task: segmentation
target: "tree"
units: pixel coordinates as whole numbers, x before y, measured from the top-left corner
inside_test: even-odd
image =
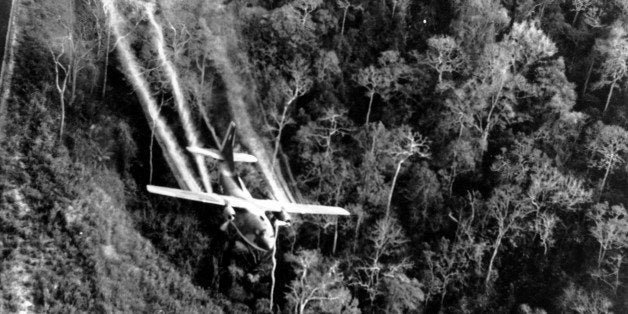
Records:
[[[64,126],[65,118],[65,93],[67,89],[68,83],[69,73],[68,69],[69,65],[65,63],[62,59],[65,53],[65,45],[62,43],[60,46],[60,52],[56,53],[53,48],[49,48],[52,56],[55,68],[55,85],[59,96],[59,100],[61,108],[61,121],[59,133],[59,138],[62,139],[63,135]]]
[[[458,138],[447,145],[447,149],[443,154],[446,159],[450,164],[449,169],[440,169],[438,173],[443,179],[443,185],[447,187],[448,196],[452,196],[454,183],[459,175],[473,171],[476,168],[481,156],[479,156],[477,148],[472,139],[468,138],[468,134],[463,135],[460,131]],[[459,130],[462,131],[462,126]]]
[[[585,11],[591,7],[593,2],[593,0],[572,0],[573,3],[575,14],[571,24],[574,25],[577,20],[578,16],[581,12]]]
[[[424,270],[428,292],[427,290],[426,302],[433,295],[440,295],[440,306],[442,307],[449,288],[453,285],[464,285],[467,277],[471,270],[474,254],[474,243],[462,242],[457,241],[451,242],[445,238],[441,238],[436,251],[428,250],[424,252],[424,259],[428,269]],[[482,252],[481,248],[479,252],[480,262]]]
[[[577,210],[580,206],[591,201],[592,192],[586,188],[583,180],[571,174],[561,172],[554,164],[553,160],[545,153],[537,147],[538,143],[532,138],[526,138],[521,135],[519,140],[514,143],[510,149],[497,157],[490,169],[499,174],[499,181],[503,184],[514,184],[520,186],[527,186],[525,195],[537,212],[553,210],[572,212]]]
[[[281,137],[283,130],[286,125],[293,124],[294,120],[288,116],[288,110],[291,104],[299,97],[305,94],[311,87],[313,83],[311,79],[308,77],[309,71],[309,67],[304,59],[300,57],[298,57],[290,63],[286,69],[290,78],[288,82],[282,85],[282,89],[286,99],[283,104],[280,115],[275,106],[271,107],[269,114],[272,124],[270,127],[276,132],[273,155],[272,156],[273,160],[272,164],[274,165],[279,151]]]
[[[541,150],[537,148],[538,143],[532,138],[526,138],[522,136],[512,146],[509,150],[498,156],[491,168],[498,175],[500,184],[510,184],[526,187],[522,201],[529,203],[533,210],[530,217],[526,232],[532,231],[538,238],[546,254],[557,238],[556,227],[561,224],[569,223],[568,217],[580,210],[592,199],[592,191],[586,188],[585,181],[569,173],[564,173],[554,166],[554,161]]]
[[[295,0],[288,4],[294,12],[298,15],[302,26],[305,26],[308,21],[311,21],[311,14],[324,2],[321,0]]]
[[[365,120],[365,125],[369,123],[371,110],[372,105],[375,94],[381,93],[391,82],[391,78],[386,76],[386,75],[372,65],[359,71],[355,79],[359,84],[367,89],[367,93],[366,94],[369,98],[368,108]]]
[[[610,85],[603,112],[607,110],[614,90],[618,82],[625,77],[628,72],[628,65],[626,62],[628,58],[628,42],[626,39],[627,34],[624,26],[619,23],[615,23],[612,27],[610,33],[609,38],[596,40],[595,49],[604,60],[599,70],[600,74],[600,80],[592,88],[597,89]]]
[[[388,100],[396,93],[402,92],[400,80],[405,79],[410,77],[412,73],[412,69],[407,65],[404,59],[400,56],[398,51],[384,51],[378,59],[378,67],[371,65],[358,71],[358,73],[354,76],[354,80],[361,86],[367,89],[366,94],[369,98],[368,108],[365,121],[366,126],[370,121],[370,116],[374,95],[377,94],[385,100]]]
[[[321,117],[305,126],[301,127],[297,134],[300,144],[301,156],[307,163],[299,180],[308,192],[309,197],[322,203],[338,206],[343,204],[348,192],[352,187],[355,172],[350,161],[341,157],[343,151],[342,146],[338,145],[338,140],[350,129],[351,124],[345,115],[345,111],[331,107],[326,109]],[[328,216],[320,216],[310,218],[313,223],[319,227],[318,242],[319,247],[322,231],[331,225],[335,226],[333,252],[336,250],[338,231],[338,220],[334,217],[333,221]]]
[[[559,301],[560,306],[562,311],[568,312],[572,311],[579,314],[591,313],[592,314],[599,314],[612,313],[611,310],[613,303],[599,291],[595,291],[589,292],[581,287],[577,287],[572,282],[568,287],[564,289]]]
[[[350,292],[343,284],[343,277],[338,268],[338,262],[326,262],[318,251],[312,251],[304,250],[287,258],[296,264],[297,278],[292,281],[290,285],[290,291],[287,296],[288,302],[288,306],[293,308],[293,312],[298,314],[307,313],[319,313],[323,312],[328,313],[353,312],[356,304],[351,302],[352,300]]]
[[[59,96],[61,108],[61,116],[60,137],[62,137],[65,121],[66,101],[67,99],[67,106],[71,107],[76,99],[77,83],[78,77],[80,73],[85,67],[90,66],[89,60],[90,58],[90,47],[91,43],[81,38],[81,32],[76,32],[66,26],[65,27],[68,31],[68,35],[60,38],[53,42],[49,49],[52,56],[55,68],[55,85]],[[67,91],[69,86],[69,95],[65,96]]]
[[[608,284],[616,291],[620,283],[619,274],[624,255],[622,251],[628,247],[628,214],[623,205],[619,205],[609,206],[607,202],[600,204],[596,204],[586,216],[594,223],[589,230],[591,234],[599,244],[597,259],[597,270],[596,275],[602,280],[607,283],[606,278],[612,275],[614,281]]]
[[[506,236],[515,237],[520,233],[525,231],[525,225],[523,219],[527,217],[534,209],[527,201],[518,199],[520,189],[515,186],[505,186],[497,189],[489,200],[487,206],[489,218],[495,222],[495,238],[491,241],[492,252],[487,271],[485,282],[485,286],[488,288],[493,270],[494,263],[500,248]]]
[[[362,5],[354,5],[348,0],[336,0],[337,5],[343,10],[343,15],[341,25],[341,35],[344,35],[346,17],[347,17],[348,10],[352,7],[358,10],[363,10]]]
[[[111,44],[111,29],[109,26],[108,16],[106,15],[102,1],[87,0],[87,3],[91,10],[90,10],[93,17],[94,30],[96,37],[95,42],[97,58],[104,58],[102,74],[101,99],[105,97],[108,75],[109,55],[114,49]],[[94,76],[94,85],[96,85],[97,76]]]
[[[442,187],[437,175],[430,167],[428,161],[426,160],[414,167],[412,167],[409,175],[411,183],[403,194],[403,197],[411,204],[409,208],[410,212],[410,222],[419,229],[428,229],[427,227],[431,225],[436,225],[439,223],[431,218],[431,213],[436,213],[441,212],[442,208],[446,206],[445,201],[445,196],[442,192]]]
[[[553,245],[555,241],[554,234],[554,230],[557,224],[561,220],[554,214],[549,213],[543,212],[537,215],[537,219],[534,220],[534,228],[535,232],[538,236],[544,249],[544,254],[547,254],[549,247]]]
[[[394,160],[391,160],[391,156],[387,151],[389,150],[394,138],[381,122],[368,124],[366,128],[362,129],[356,137],[360,143],[363,153],[361,163],[357,171],[358,183],[356,188],[358,196],[356,205],[360,210],[356,213],[357,219],[354,230],[354,241],[353,246],[354,252],[357,247],[361,224],[369,217],[379,214],[381,209],[385,208],[389,191],[384,178],[385,170],[390,164],[394,165]]]
[[[592,130],[593,138],[589,143],[587,148],[593,155],[589,162],[590,167],[604,171],[604,175],[600,184],[600,194],[602,193],[606,184],[609,175],[612,171],[625,162],[623,155],[628,152],[628,132],[619,126],[609,125],[604,125],[599,121]]]
[[[463,83],[446,83],[445,86],[455,86],[445,101],[445,108],[442,126],[447,130],[461,135],[465,130],[478,141],[482,153],[487,150],[489,136],[494,129],[505,129],[512,124],[519,123],[535,118],[544,118],[540,116],[549,112],[563,113],[571,108],[573,91],[559,89],[554,85],[546,86],[557,80],[564,80],[567,87],[571,86],[566,79],[562,70],[562,60],[555,63],[542,62],[553,55],[558,50],[551,40],[535,24],[524,22],[514,24],[510,32],[502,41],[486,44],[475,59],[464,63],[469,65],[459,71],[466,74]],[[464,48],[464,53],[471,56],[476,48]]]
[[[65,40],[68,47],[67,55],[68,61],[67,65],[70,85],[70,93],[68,103],[69,108],[74,104],[76,97],[78,78],[82,70],[88,67],[93,67],[91,57],[94,42],[86,39],[85,36],[86,31],[83,28],[71,29],[67,26],[68,34]]]
[[[370,301],[370,305],[373,306],[375,301],[378,297],[382,296],[383,292],[381,278],[386,273],[389,277],[393,274],[400,274],[411,266],[406,258],[402,258],[400,262],[393,262],[403,251],[403,245],[408,242],[401,227],[394,217],[385,217],[378,220],[371,229],[369,234],[368,239],[372,244],[372,249],[369,253],[370,262],[365,262],[363,266],[355,268],[355,273],[352,281],[354,285],[362,289],[366,292]],[[383,257],[392,260],[386,264],[382,262]]]
[[[530,183],[526,193],[533,206],[539,211],[542,209],[546,210],[550,209],[554,209],[571,212],[577,210],[579,206],[591,201],[592,197],[592,192],[585,188],[584,181],[569,174],[563,174],[555,167],[551,166],[549,161],[546,159],[530,168],[528,172]]]
[[[390,211],[394,189],[403,163],[410,157],[416,154],[421,157],[425,158],[430,156],[429,149],[429,141],[419,133],[412,132],[408,126],[399,128],[398,133],[393,135],[393,139],[394,143],[388,152],[396,162],[396,168],[391,187],[386,208],[386,218],[390,217]]]
[[[502,6],[501,1],[493,0],[474,1],[464,0],[454,0],[453,5],[459,17],[451,23],[451,27],[455,36],[464,47],[464,50],[471,55],[477,55],[481,54],[485,47],[495,42],[496,35],[506,27],[510,21],[507,10]]]
[[[444,74],[453,72],[459,69],[463,65],[464,57],[455,39],[449,36],[438,36],[428,39],[428,43],[429,49],[425,57],[425,62],[438,73],[438,84],[437,86],[439,90],[444,90],[451,86],[444,84]],[[420,56],[418,59],[422,59]],[[449,79],[447,82],[450,83]]]
[[[385,217],[391,217],[392,199],[397,181],[405,161],[415,155],[422,158],[430,157],[429,141],[418,132],[414,132],[406,125],[389,130],[387,130],[381,122],[376,124],[371,124],[358,135],[364,153],[358,176],[361,184],[357,188],[359,205],[362,210],[355,226],[355,232],[354,247],[356,247],[359,230],[361,223],[365,217],[381,213],[377,211],[385,207]],[[386,185],[383,174],[390,168],[395,169],[389,189],[386,191]]]
[[[478,237],[480,212],[475,212],[481,208],[475,208],[481,205],[478,201],[476,194],[469,193],[467,200],[468,206],[470,213],[465,213],[461,208],[457,218],[450,213],[448,217],[457,224],[454,238],[451,240],[444,238],[440,239],[435,250],[425,250],[423,258],[428,268],[424,270],[424,274],[428,291],[426,301],[429,301],[431,295],[440,295],[440,306],[442,307],[446,295],[449,288],[453,286],[459,287],[472,285],[468,280],[472,273],[480,273],[484,254],[487,249],[487,242]]]
[[[388,313],[400,313],[419,312],[421,305],[425,298],[425,294],[423,291],[423,284],[419,282],[416,278],[411,278],[402,272],[400,272],[393,268],[393,269],[383,274],[382,283],[387,306],[385,312]]]

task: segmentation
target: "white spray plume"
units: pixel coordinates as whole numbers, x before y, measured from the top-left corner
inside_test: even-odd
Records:
[[[217,5],[217,6],[225,18],[220,21],[219,26],[221,35],[214,34],[208,25],[206,20],[202,18],[199,21],[200,26],[210,42],[211,56],[227,88],[227,95],[231,110],[232,116],[238,126],[238,131],[241,140],[258,160],[258,165],[268,184],[275,199],[282,201],[295,201],[286,183],[279,174],[275,171],[270,159],[270,154],[268,149],[253,126],[252,119],[249,113],[250,109],[243,96],[248,94],[244,83],[237,73],[230,57],[234,54],[234,51],[229,51],[230,44],[237,41],[235,31],[227,19],[227,15],[230,14]],[[224,38],[227,36],[231,38]]]
[[[155,9],[155,4],[143,2],[143,5],[150,23],[153,29],[154,33],[152,37],[153,44],[157,50],[159,59],[171,84],[175,107],[178,113],[189,145],[194,146],[201,147],[202,145],[199,139],[198,132],[194,126],[191,113],[182,91],[178,74],[175,68],[166,54],[165,49],[165,41],[161,25],[156,21],[154,13]],[[204,157],[195,154],[194,158],[200,174],[203,185],[206,191],[211,192],[212,190],[209,177],[209,172]]]
[[[131,51],[129,43],[126,37],[124,36],[121,28],[124,23],[114,3],[114,0],[101,0],[104,8],[109,17],[109,25],[115,38],[117,43],[116,48],[126,75],[134,87],[136,91],[145,114],[154,125],[156,137],[162,149],[164,156],[170,167],[180,187],[186,189],[197,192],[201,192],[201,188],[196,181],[184,156],[174,136],[163,119],[159,115],[159,109],[149,90],[147,82],[143,79],[139,65],[135,57]]]

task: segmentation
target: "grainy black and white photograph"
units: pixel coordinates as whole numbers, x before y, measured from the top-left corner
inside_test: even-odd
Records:
[[[525,314],[570,313],[628,313],[628,81],[628,0],[0,0],[0,313],[352,313],[502,313]]]

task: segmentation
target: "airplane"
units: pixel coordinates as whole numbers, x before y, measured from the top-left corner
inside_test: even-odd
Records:
[[[218,167],[223,194],[196,192],[172,188],[151,185],[147,185],[147,190],[152,193],[189,200],[223,206],[223,214],[227,221],[219,228],[226,232],[229,225],[233,226],[240,238],[252,248],[265,252],[273,249],[275,244],[275,231],[274,226],[290,223],[289,214],[313,214],[336,215],[351,215],[348,211],[340,207],[291,203],[272,200],[255,199],[246,188],[242,180],[235,172],[235,162],[244,162],[253,163],[257,162],[257,158],[251,155],[233,152],[235,141],[235,123],[231,122],[226,135],[219,150],[196,147],[187,147],[191,153],[215,159],[219,161]],[[272,221],[267,218],[266,212],[276,213]]]

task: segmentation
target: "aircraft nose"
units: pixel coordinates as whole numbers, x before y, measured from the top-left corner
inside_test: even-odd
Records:
[[[265,250],[272,250],[274,247],[275,243],[275,239],[273,235],[269,232],[266,230],[260,230],[258,233],[257,242],[256,240],[257,243],[260,247],[261,248]]]

